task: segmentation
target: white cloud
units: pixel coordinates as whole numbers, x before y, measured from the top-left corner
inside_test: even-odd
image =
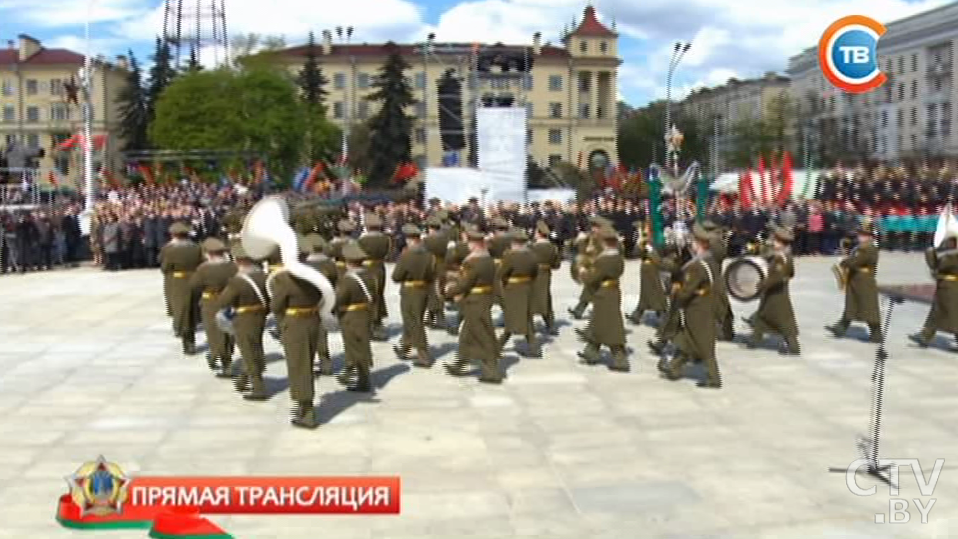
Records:
[[[151,2],[143,0],[55,0],[52,4],[45,5],[34,0],[3,0],[0,4],[0,20],[15,20],[40,27],[58,27],[79,25],[88,20],[92,23],[112,22],[140,16],[149,11]]]
[[[94,57],[102,55],[109,61],[118,54],[125,54],[128,52],[124,48],[126,41],[118,38],[91,38],[90,43],[90,54]],[[82,54],[86,53],[87,44],[84,37],[71,35],[63,35],[44,41],[43,45],[48,48],[64,48]]]

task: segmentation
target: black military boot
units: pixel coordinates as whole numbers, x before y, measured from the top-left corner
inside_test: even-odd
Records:
[[[665,340],[659,339],[654,340],[656,341],[651,340],[647,341],[647,345],[652,352],[657,355],[662,355],[664,352],[667,344]]]
[[[637,309],[624,317],[635,325],[641,325],[642,321],[642,317],[643,313]]]
[[[614,371],[621,372],[630,372],[630,366],[626,350],[624,346],[618,346],[612,349],[612,362],[609,368]]]
[[[347,365],[341,373],[337,377],[337,381],[342,385],[348,387],[353,384],[354,380],[356,376],[356,367],[353,365]]]
[[[372,388],[370,380],[370,376],[369,367],[365,365],[359,365],[356,369],[356,379],[355,383],[347,388],[348,391],[357,392],[363,392],[365,393],[372,392]]]
[[[333,373],[333,364],[331,358],[327,355],[320,355],[318,363],[314,366],[314,376],[331,376]]]
[[[601,358],[599,346],[590,342],[584,350],[578,353],[580,359],[580,363],[588,365],[595,365],[599,363]]]
[[[414,364],[416,367],[425,368],[427,369],[432,367],[432,360],[429,355],[428,351],[424,349],[419,349],[421,350],[417,350],[416,358]]]
[[[928,348],[931,339],[920,333],[918,334],[913,334],[908,336],[909,340],[915,343],[922,348]]]
[[[832,333],[833,336],[837,338],[842,338],[846,334],[849,324],[844,320],[840,320],[834,324],[830,326],[826,326],[823,328]]]
[[[216,373],[219,369],[219,365],[218,358],[207,352],[206,357],[206,361],[209,368],[212,372]],[[185,352],[185,347],[184,350]]]
[[[393,346],[393,350],[399,360],[406,361],[410,360],[409,354],[409,350],[404,344],[400,342],[400,344]]]
[[[291,412],[291,424],[294,426],[307,429],[314,429],[319,426],[315,412],[315,408],[312,402],[306,401],[296,403]]]
[[[250,378],[249,388],[249,392],[242,397],[246,400],[253,401],[265,401],[269,399],[269,396],[262,376],[254,376]]]
[[[452,376],[456,377],[460,377],[465,376],[468,374],[467,370],[468,364],[467,360],[457,358],[455,362],[451,363],[445,363],[443,366],[447,373]]]
[[[579,303],[573,308],[568,309],[569,314],[576,320],[582,320],[584,316],[584,312],[586,308],[586,304]]]
[[[183,353],[187,355],[196,355],[195,336],[193,335],[187,335],[182,337],[182,343]]]
[[[216,373],[216,377],[223,379],[228,379],[232,378],[232,364],[231,359],[225,358],[220,358],[220,369]]]
[[[881,330],[879,324],[869,324],[869,341],[873,343],[882,343],[882,335]]]

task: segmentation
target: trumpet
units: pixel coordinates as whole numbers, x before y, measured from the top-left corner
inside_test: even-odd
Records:
[[[848,270],[838,262],[832,266],[832,272],[836,279],[836,283],[839,291],[844,292],[848,282]]]

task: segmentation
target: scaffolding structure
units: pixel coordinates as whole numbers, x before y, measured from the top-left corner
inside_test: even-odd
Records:
[[[228,65],[230,61],[229,36],[227,29],[225,0],[165,0],[164,5],[163,38],[170,50],[174,66],[182,67],[184,61],[199,63],[201,50],[211,49],[215,66]]]

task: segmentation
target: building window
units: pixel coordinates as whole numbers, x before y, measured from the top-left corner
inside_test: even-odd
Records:
[[[910,111],[910,125],[912,126],[916,126],[917,124],[917,109],[916,107],[912,107]]]
[[[529,91],[533,90],[533,76],[528,73],[523,76],[523,91]]]
[[[51,105],[51,120],[56,121],[65,121],[69,120],[69,108],[66,104],[62,103],[55,103]]]
[[[416,117],[421,118],[425,117],[426,110],[425,103],[421,102],[417,102],[415,105],[415,113]]]
[[[557,102],[551,102],[549,105],[549,114],[551,118],[562,118],[562,104]]]
[[[937,136],[937,103],[931,103],[926,106],[927,108],[926,133],[928,137],[933,138]]]
[[[421,155],[415,155],[414,160],[416,167],[420,170],[426,170],[427,166],[428,166],[427,159],[426,155],[419,154]]]
[[[606,54],[608,51],[608,43],[604,41],[600,42],[599,47],[601,53]]]
[[[357,115],[359,119],[364,120],[368,117],[369,109],[369,103],[366,101],[361,101],[358,105]]]
[[[562,75],[550,75],[549,80],[549,91],[562,91]]]
[[[591,88],[591,78],[590,73],[580,73],[579,80],[579,91],[585,93],[590,92]]]
[[[365,73],[359,73],[357,76],[357,87],[361,89],[367,89],[370,84],[370,78],[369,74]]]
[[[14,96],[15,90],[13,82],[9,80],[3,80],[0,86],[0,92],[4,96]]]
[[[904,113],[903,109],[898,109],[897,112],[897,126],[899,127],[903,127],[904,125]]]
[[[346,77],[344,73],[334,73],[334,88],[340,90],[345,89],[345,83]]]
[[[416,144],[426,144],[426,130],[423,128],[416,128],[414,132],[414,139]]]
[[[911,147],[913,150],[918,149],[918,146],[917,135],[913,133],[910,136]]]
[[[911,71],[915,73],[918,69],[918,56],[916,53],[911,55]]]
[[[580,41],[579,48],[581,53],[586,53],[588,49],[587,42],[585,41]]]
[[[587,103],[583,103],[581,104],[580,105],[580,118],[586,119],[590,117],[590,105]]]
[[[528,145],[532,145],[534,139],[533,134],[533,130],[531,129],[527,129],[526,138],[526,144]]]
[[[934,92],[940,92],[942,89],[943,84],[942,80],[943,79],[939,77],[934,79]]]
[[[898,88],[898,101],[903,101],[905,98],[905,87],[904,83],[899,83]]]
[[[532,102],[528,102],[525,104],[527,119],[531,119],[534,118],[534,103]]]
[[[66,157],[59,156],[54,158],[54,165],[58,172],[63,175],[69,175],[70,171],[70,158]]]
[[[881,115],[881,126],[882,128],[886,128],[888,124],[888,111],[886,110],[882,110]]]
[[[547,163],[549,167],[557,167],[562,160],[562,156],[558,154],[549,154]]]
[[[36,149],[40,147],[40,142],[38,134],[28,134],[26,138],[26,146],[32,149]]]
[[[415,88],[420,90],[425,89],[426,85],[426,76],[425,72],[416,72],[414,79]]]
[[[548,140],[550,144],[562,144],[562,131],[559,129],[549,129],[548,134]]]
[[[898,60],[898,72],[899,74],[903,74],[905,70],[904,67],[904,57],[899,55]]]
[[[31,106],[26,108],[26,121],[30,123],[36,123],[40,121],[40,108],[35,106]]]
[[[63,81],[60,79],[51,79],[49,87],[51,96],[59,96],[63,95]]]
[[[334,118],[338,119],[342,119],[344,116],[344,106],[343,102],[333,102],[333,114]]]
[[[941,104],[941,126],[940,130],[943,137],[949,137],[951,130],[951,106],[950,102],[945,102]]]
[[[4,123],[11,123],[16,120],[16,116],[15,107],[11,105],[4,105],[2,113],[2,119]]]
[[[886,73],[893,73],[893,63],[891,59],[890,58],[886,60],[886,70],[885,68]]]
[[[917,99],[918,89],[918,84],[917,80],[912,80],[911,83],[911,99],[913,100]]]
[[[26,90],[27,95],[35,95],[38,93],[39,89],[38,81],[34,79],[28,79],[25,84]]]

